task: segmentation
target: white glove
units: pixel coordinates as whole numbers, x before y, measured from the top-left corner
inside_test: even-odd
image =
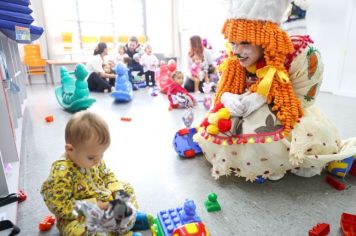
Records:
[[[224,105],[230,112],[232,116],[241,116],[244,114],[245,110],[244,104],[243,106],[241,103],[241,98],[243,97],[242,95],[234,94],[227,92],[225,92],[221,97],[221,101]]]
[[[241,98],[241,103],[244,107],[245,109],[243,114],[241,115],[244,117],[246,117],[256,110],[260,108],[262,105],[266,103],[266,98],[263,96],[256,93],[249,93],[251,94],[244,95],[242,99]]]

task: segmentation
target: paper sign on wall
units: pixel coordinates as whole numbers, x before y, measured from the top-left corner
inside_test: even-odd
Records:
[[[27,41],[31,41],[30,30],[30,29],[25,27],[15,26],[15,28],[16,40]]]

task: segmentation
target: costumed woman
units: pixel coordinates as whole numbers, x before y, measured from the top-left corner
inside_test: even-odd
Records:
[[[212,175],[216,178],[225,175],[233,174],[254,182],[259,177],[275,180],[282,178],[289,169],[294,174],[305,177],[309,177],[319,174],[326,164],[335,160],[341,160],[356,154],[356,139],[341,140],[335,126],[313,105],[318,94],[322,79],[323,66],[319,53],[308,36],[301,36],[290,38],[285,32],[280,29],[279,25],[290,1],[286,0],[230,0],[228,18],[225,22],[222,31],[224,36],[231,45],[230,54],[222,66],[222,76],[218,85],[214,107],[207,115],[194,139],[202,149],[206,158],[212,165]]]

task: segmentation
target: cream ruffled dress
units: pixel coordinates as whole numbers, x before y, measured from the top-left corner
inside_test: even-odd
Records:
[[[231,117],[232,124],[229,132],[221,132],[216,135],[209,134],[203,126],[193,138],[202,149],[206,158],[212,165],[212,176],[217,179],[221,176],[233,174],[240,177],[244,177],[250,181],[255,181],[258,176],[269,179],[279,179],[289,170],[300,176],[309,177],[319,174],[328,162],[336,160],[341,160],[356,154],[356,138],[341,141],[336,128],[318,108],[313,105],[321,84],[323,68],[319,53],[312,45],[311,41],[306,37],[297,37],[292,40],[296,51],[287,61],[288,71],[295,93],[301,102],[304,111],[304,115],[287,137],[284,137],[283,127],[269,105],[265,104],[245,118]],[[210,112],[207,117],[214,114]]]

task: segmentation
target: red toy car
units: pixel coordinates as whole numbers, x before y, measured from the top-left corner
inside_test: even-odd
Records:
[[[206,228],[204,224],[200,222],[196,222],[198,223],[192,223],[186,224],[178,228],[173,231],[172,236],[208,236],[210,235]]]

